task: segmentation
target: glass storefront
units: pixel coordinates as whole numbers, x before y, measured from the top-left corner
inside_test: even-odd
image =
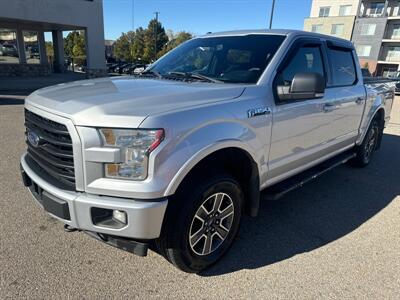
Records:
[[[0,28],[0,64],[3,63],[9,64],[12,63],[19,63],[19,56],[16,30]]]

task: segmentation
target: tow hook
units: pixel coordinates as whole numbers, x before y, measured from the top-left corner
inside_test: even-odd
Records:
[[[64,224],[64,231],[71,233],[72,232],[78,231],[78,229],[73,227],[68,224]]]

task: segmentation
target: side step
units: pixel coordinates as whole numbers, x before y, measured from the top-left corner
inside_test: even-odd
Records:
[[[294,176],[267,188],[261,192],[261,196],[263,200],[277,200],[283,197],[287,193],[299,187],[301,187],[308,182],[316,178],[339,165],[341,165],[356,156],[352,149],[328,160],[314,167]]]

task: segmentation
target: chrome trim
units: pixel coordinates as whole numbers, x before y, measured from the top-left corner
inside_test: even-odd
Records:
[[[113,163],[117,163],[122,162],[121,156],[121,152],[119,148],[93,147],[91,148],[85,149],[85,157],[86,161],[93,162]]]

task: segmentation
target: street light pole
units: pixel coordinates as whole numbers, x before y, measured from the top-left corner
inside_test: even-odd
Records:
[[[272,29],[273,18],[274,14],[275,4],[275,0],[272,0],[272,6],[271,10],[270,19],[269,29]]]
[[[157,12],[153,13],[156,15],[155,21],[156,19],[155,28],[155,54],[154,56],[156,61],[157,59],[157,45],[158,29],[158,17],[160,13],[161,12]]]

